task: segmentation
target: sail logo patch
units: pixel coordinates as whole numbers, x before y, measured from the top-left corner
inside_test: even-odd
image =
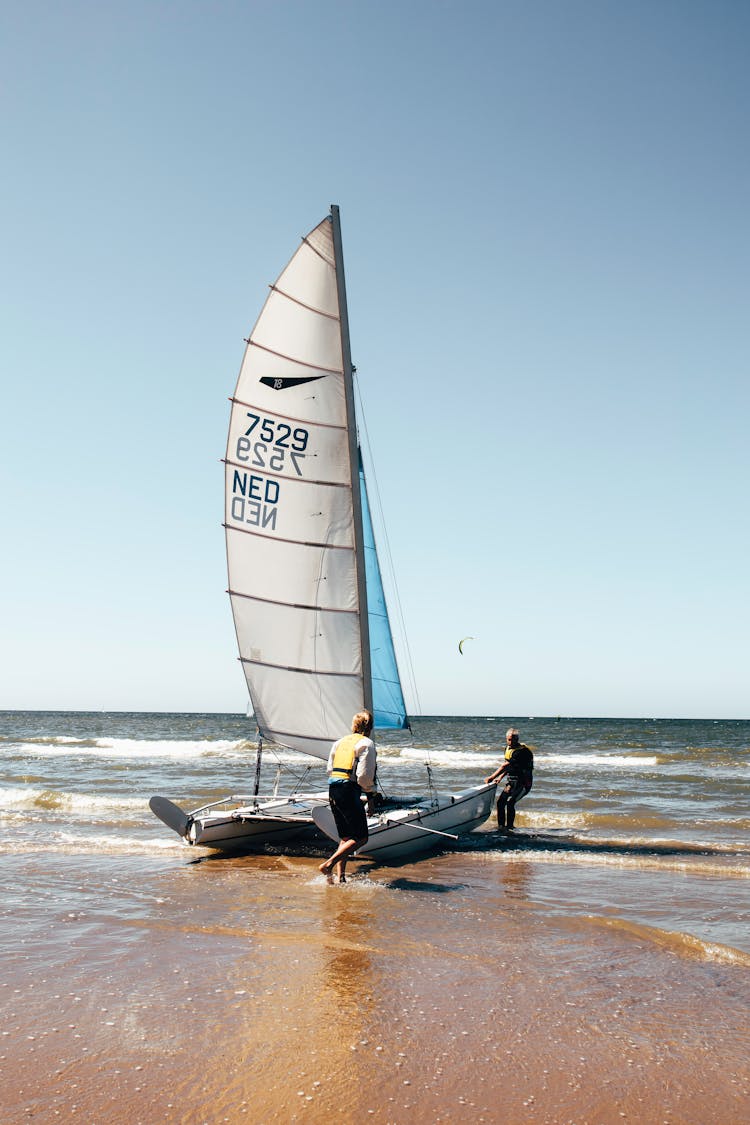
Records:
[[[274,390],[285,390],[318,380],[325,376],[319,375],[320,376],[279,378],[267,377],[260,377],[260,383]]]

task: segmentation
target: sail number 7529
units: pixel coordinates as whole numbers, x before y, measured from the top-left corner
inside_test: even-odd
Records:
[[[304,452],[308,443],[309,431],[302,427],[294,428],[286,423],[247,412],[250,423],[244,434],[237,439],[236,450],[237,460],[247,463],[256,468],[267,468],[280,473],[290,465],[298,476],[302,476],[301,462],[304,458]]]

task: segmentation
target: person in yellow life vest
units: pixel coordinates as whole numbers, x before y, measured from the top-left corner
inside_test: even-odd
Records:
[[[338,848],[319,868],[329,882],[333,881],[334,868],[340,882],[346,882],[346,862],[351,853],[366,842],[369,836],[367,818],[373,808],[373,791],[376,767],[376,747],[371,737],[374,721],[371,712],[364,710],[353,716],[352,733],[338,740],[332,747],[328,761],[330,806],[340,838]],[[362,799],[363,792],[367,802],[367,809]]]
[[[530,748],[520,742],[518,729],[510,728],[506,734],[506,744],[505,759],[494,773],[485,779],[486,784],[506,777],[506,783],[497,800],[497,813],[498,827],[512,829],[515,821],[515,807],[518,801],[531,790],[533,782],[534,757]]]

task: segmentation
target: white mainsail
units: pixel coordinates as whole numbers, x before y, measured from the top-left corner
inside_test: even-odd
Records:
[[[348,730],[352,715],[364,706],[373,710],[377,729],[408,727],[384,593],[357,435],[338,207],[307,236],[273,287],[249,339],[232,402],[226,458],[225,520],[229,589],[240,655],[261,737],[325,760],[333,742]],[[231,795],[188,813],[164,796],[151,797],[151,811],[188,843],[226,850],[283,843],[309,830],[328,809],[328,792],[259,797],[260,753],[256,760],[256,790],[253,796]],[[384,859],[425,849],[448,836],[466,834],[488,817],[496,786],[486,784],[439,800],[430,783],[432,797],[408,808],[391,800],[371,823],[367,852]],[[331,817],[318,826],[338,839]]]
[[[248,341],[233,400],[226,456],[225,519],[229,589],[240,655],[260,733],[276,743],[326,759],[332,742],[348,730],[353,713],[371,704],[363,564],[356,543],[361,534],[359,483],[350,435],[355,427],[337,208],[307,236],[273,286]]]

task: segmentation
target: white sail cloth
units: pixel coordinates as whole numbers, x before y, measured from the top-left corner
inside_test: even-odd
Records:
[[[225,518],[229,587],[240,653],[260,733],[278,743],[326,759],[332,742],[348,730],[352,715],[364,704],[350,463],[339,309],[331,218],[326,218],[309,234],[278,279],[249,338],[233,401],[226,457]]]

